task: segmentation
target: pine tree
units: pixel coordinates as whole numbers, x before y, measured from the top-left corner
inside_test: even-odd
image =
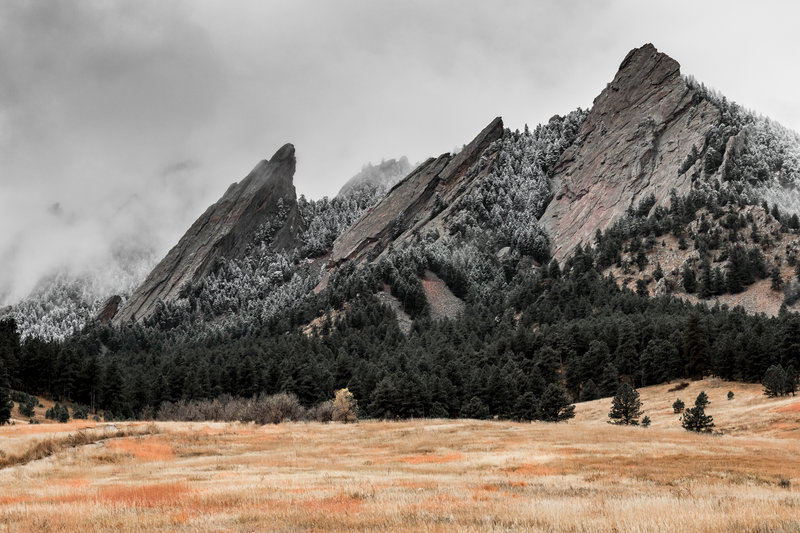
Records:
[[[682,281],[685,291],[690,294],[695,292],[696,288],[696,276],[694,271],[688,264],[684,264],[682,271]]]
[[[686,410],[683,415],[682,420],[682,425],[687,431],[704,432],[710,432],[714,426],[713,417],[705,414],[705,409],[709,402],[708,398],[704,391],[701,391],[695,402],[695,406]]]
[[[693,379],[699,380],[703,378],[708,362],[707,345],[701,330],[700,316],[693,314],[688,318],[684,340],[685,359],[688,363],[686,367],[686,373]]]
[[[11,400],[8,375],[2,359],[0,359],[0,425],[6,424],[10,421],[13,404]]]
[[[539,418],[539,401],[531,391],[527,391],[526,393],[518,397],[514,405],[513,411],[515,419],[523,421],[535,420]]]
[[[771,277],[771,290],[778,291],[782,290],[784,283],[780,270],[776,265],[771,271],[770,275]]]
[[[794,365],[790,364],[786,371],[785,391],[787,395],[790,394],[795,395],[798,388],[798,374],[795,369]]]
[[[639,398],[639,392],[626,382],[624,382],[619,385],[616,395],[612,398],[612,407],[608,415],[612,423],[620,425],[638,425],[641,414],[641,402]]]
[[[580,393],[580,402],[592,401],[600,397],[600,391],[597,386],[593,380],[589,379],[588,381],[584,383]]]
[[[545,390],[540,401],[540,416],[543,421],[557,422],[573,418],[575,406],[571,404],[565,390],[559,385],[555,383],[551,383]]]
[[[767,370],[763,377],[762,384],[764,388],[764,395],[772,397],[786,395],[787,375],[783,368],[779,365],[772,365]]]
[[[674,413],[678,414],[683,412],[685,407],[685,403],[679,398],[675,400],[675,401],[672,405]]]
[[[609,362],[604,368],[601,377],[600,389],[603,397],[605,397],[613,395],[619,386],[619,373],[616,366]]]
[[[660,264],[660,262],[658,262],[653,272],[653,278],[657,281],[661,280],[664,276],[664,273]]]

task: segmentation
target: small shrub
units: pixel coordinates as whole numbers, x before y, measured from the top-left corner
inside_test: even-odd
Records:
[[[333,415],[333,401],[329,400],[316,405],[306,411],[306,420],[321,422],[328,422],[332,421]]]
[[[782,476],[781,477],[778,483],[779,487],[787,489],[791,488],[791,480]]]
[[[651,423],[651,420],[649,416],[644,416],[641,421],[641,426],[647,428],[645,427],[649,427]]]
[[[286,421],[302,419],[305,411],[298,399],[294,394],[288,393],[281,393],[269,396],[261,394],[255,401],[251,402],[251,407],[245,415],[245,421],[252,421],[259,424],[277,424]]]
[[[668,392],[673,392],[680,391],[688,387],[690,383],[686,382],[681,382],[676,385],[668,390]]]
[[[675,400],[675,401],[672,405],[674,413],[677,414],[682,413],[685,407],[685,403],[679,398]]]
[[[729,400],[733,400],[735,395],[733,391],[728,391],[727,395],[727,399]]]
[[[75,405],[73,408],[73,419],[81,419],[85,420],[88,419],[89,410],[88,406],[82,405]]]

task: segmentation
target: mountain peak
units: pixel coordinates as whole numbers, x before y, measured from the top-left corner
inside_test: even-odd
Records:
[[[295,161],[295,149],[294,145],[290,143],[286,143],[269,159],[270,163],[276,163],[286,161]]]
[[[265,227],[273,229],[265,240],[271,249],[285,249],[298,245],[296,240],[302,229],[302,221],[297,205],[293,178],[296,163],[294,145],[285,143],[269,161],[261,161],[241,182],[232,184],[221,198],[201,215],[113,318],[116,324],[132,318],[140,320],[154,314],[158,301],[170,301],[176,299],[186,284],[197,281],[214,270],[217,259],[235,259],[243,256],[257,234],[263,233]]]
[[[691,186],[689,175],[676,172],[692,150],[704,147],[706,134],[719,120],[720,111],[706,100],[698,99],[680,75],[680,64],[649,43],[628,53],[614,78],[595,100],[575,143],[565,151],[556,167],[553,182],[555,195],[541,220],[554,245],[553,253],[559,260],[564,259],[580,242],[591,243],[597,230],[607,228],[620,217],[630,205],[635,205],[651,193],[661,205],[667,203],[670,189],[685,194]]]

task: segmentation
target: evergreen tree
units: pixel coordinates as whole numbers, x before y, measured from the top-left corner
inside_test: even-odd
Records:
[[[675,400],[675,401],[672,405],[674,413],[678,414],[683,412],[685,407],[685,403],[679,398]]]
[[[611,363],[607,363],[602,372],[600,388],[603,397],[613,396],[619,385],[619,373],[616,366]]]
[[[771,397],[781,396],[787,393],[787,374],[780,365],[772,365],[767,370],[763,377],[762,384],[764,388],[764,394]]]
[[[701,275],[698,287],[698,296],[703,299],[706,299],[713,295],[715,290],[712,275],[711,267],[707,259],[704,258],[700,266]]]
[[[771,282],[771,290],[776,291],[781,291],[783,287],[784,283],[780,270],[776,265],[770,272]]]
[[[704,432],[710,432],[714,426],[713,417],[705,414],[705,408],[709,403],[708,398],[704,391],[701,391],[695,402],[695,406],[684,411],[682,419],[682,425],[687,431]]]
[[[2,359],[0,359],[0,425],[6,424],[10,421],[13,405],[11,398],[9,386],[9,381],[7,371]]]
[[[586,382],[585,382],[581,390],[580,397],[581,402],[591,401],[600,398],[600,391],[599,389],[593,380],[590,379]]]
[[[641,402],[639,398],[639,392],[624,381],[619,386],[617,392],[612,400],[612,406],[608,416],[613,424],[638,425],[641,414]]]
[[[539,418],[539,401],[531,391],[528,391],[517,398],[514,405],[513,412],[515,419],[523,421],[535,420]]]
[[[693,379],[699,380],[702,379],[708,364],[708,360],[707,345],[701,329],[700,319],[698,315],[694,314],[688,318],[684,340],[685,359],[688,363],[686,369],[687,374]]]
[[[682,276],[682,283],[686,292],[690,294],[695,292],[696,288],[696,276],[694,270],[686,262],[683,267],[681,272]]]
[[[664,273],[660,264],[660,262],[658,262],[653,272],[653,278],[657,281],[661,280],[664,276]]]
[[[464,418],[479,419],[488,419],[490,415],[489,407],[477,396],[474,396],[462,407],[460,415]]]
[[[641,423],[642,427],[649,427],[651,424],[651,420],[649,416],[644,416],[642,419]]]
[[[552,383],[545,389],[540,402],[540,416],[543,421],[557,422],[573,418],[575,406],[571,404],[566,392],[561,386],[556,383]]]
[[[795,395],[798,388],[798,373],[795,368],[794,365],[790,364],[786,371],[786,383],[785,388],[787,396],[789,394]]]

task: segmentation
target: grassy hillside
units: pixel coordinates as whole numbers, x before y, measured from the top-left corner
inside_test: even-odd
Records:
[[[670,406],[674,398],[665,385],[642,390],[642,399],[654,427],[616,427],[604,423],[609,399],[578,405],[576,419],[564,424],[425,420],[394,422],[369,421],[351,425],[304,423],[265,426],[213,423],[160,423],[148,429],[156,434],[111,439],[63,451],[45,459],[0,470],[0,521],[11,531],[137,531],[386,530],[463,531],[519,529],[543,531],[800,531],[800,451],[796,440],[800,417],[800,398],[771,400],[759,395],[758,387],[707,380],[679,392],[687,403],[702,387],[711,397],[710,409],[724,436],[690,434],[679,428]],[[14,442],[15,454],[45,429],[64,430],[63,424],[0,427],[3,442]],[[735,400],[724,399],[728,390],[735,390]]]

